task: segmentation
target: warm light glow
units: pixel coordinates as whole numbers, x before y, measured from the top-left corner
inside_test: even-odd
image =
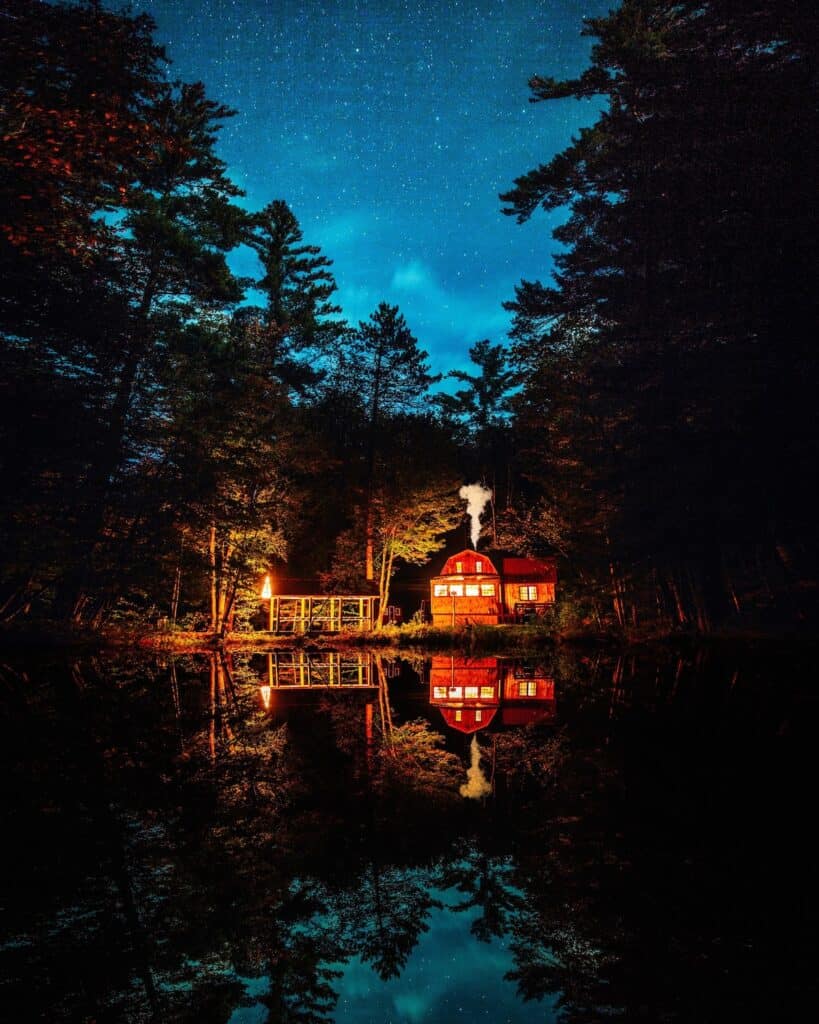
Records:
[[[268,600],[272,598],[272,584],[270,575],[268,573],[265,577],[261,592],[261,599]]]
[[[272,688],[268,685],[262,685],[260,688],[260,693],[263,705],[266,711],[270,709],[271,699]]]

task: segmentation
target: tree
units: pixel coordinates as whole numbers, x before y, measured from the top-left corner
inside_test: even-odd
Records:
[[[808,535],[803,505],[792,493],[793,480],[813,477],[815,364],[807,356],[815,299],[803,267],[814,237],[811,173],[802,156],[818,128],[808,72],[817,16],[805,3],[626,0],[606,17],[587,21],[585,32],[597,38],[590,69],[571,82],[536,76],[530,83],[534,102],[603,96],[607,108],[565,151],[522,177],[504,197],[506,212],[523,222],[537,210],[570,206],[570,218],[554,235],[563,245],[553,286],[523,281],[512,304],[515,358],[527,382],[520,400],[522,448],[531,450],[530,477],[568,503],[576,523],[578,544],[598,550],[597,572],[647,587],[646,605],[667,604],[674,592],[681,617],[704,628],[724,615],[730,589],[727,562],[731,550],[793,543]]]
[[[302,244],[303,234],[297,219],[286,202],[277,199],[251,217],[248,241],[259,257],[264,273],[256,285],[266,296],[267,304],[260,317],[270,350],[271,364],[282,377],[300,391],[317,383],[321,375],[303,358],[305,353],[312,353],[312,358],[325,357],[346,329],[344,323],[334,318],[342,309],[331,301],[337,286],[330,270],[333,261],[322,255],[319,246]]]
[[[354,377],[361,385],[361,398],[366,411],[364,469],[365,567],[366,579],[371,582],[375,579],[373,500],[377,458],[381,450],[380,440],[385,421],[389,417],[418,410],[428,388],[441,377],[430,375],[426,352],[421,350],[398,307],[381,303],[366,322],[361,322],[351,341],[348,365]]]

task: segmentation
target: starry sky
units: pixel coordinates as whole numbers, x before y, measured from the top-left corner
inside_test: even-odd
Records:
[[[561,77],[577,75],[587,64],[591,40],[580,36],[583,17],[606,13],[610,0],[141,0],[132,9],[150,13],[157,23],[157,36],[173,61],[169,76],[204,81],[209,95],[239,111],[221,132],[219,151],[234,181],[246,191],[245,205],[255,210],[274,199],[286,199],[299,220],[307,243],[316,244],[333,260],[340,304],[351,323],[367,318],[381,300],[398,305],[438,373],[468,365],[468,347],[480,338],[503,342],[510,319],[502,307],[521,278],[547,280],[556,246],[550,234],[562,215],[542,213],[523,227],[501,214],[498,196],[517,177],[564,148],[578,128],[594,121],[598,109],[593,100],[529,104],[527,78],[536,73]],[[248,252],[233,257],[235,271],[253,275],[256,269]]]

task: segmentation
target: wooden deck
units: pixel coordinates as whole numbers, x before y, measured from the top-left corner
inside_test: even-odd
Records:
[[[303,634],[313,632],[335,633],[349,631],[371,631],[375,623],[378,597],[370,595],[274,595],[269,601],[269,632],[277,634]]]

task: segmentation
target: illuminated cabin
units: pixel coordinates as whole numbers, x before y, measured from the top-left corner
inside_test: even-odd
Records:
[[[433,624],[454,626],[472,624],[498,624],[502,617],[500,576],[490,559],[474,550],[467,549],[448,558],[439,576],[434,577],[431,582],[431,611]]]
[[[431,580],[431,612],[433,624],[439,626],[457,626],[473,624],[495,625],[504,622],[520,622],[543,614],[556,600],[556,563],[554,559],[504,558],[502,575],[487,556],[471,549],[466,549],[447,559],[440,574]]]
[[[513,558],[503,558],[502,584],[504,611],[511,621],[521,621],[534,616],[542,616],[550,605],[555,604],[556,594],[556,563],[554,559]]]

